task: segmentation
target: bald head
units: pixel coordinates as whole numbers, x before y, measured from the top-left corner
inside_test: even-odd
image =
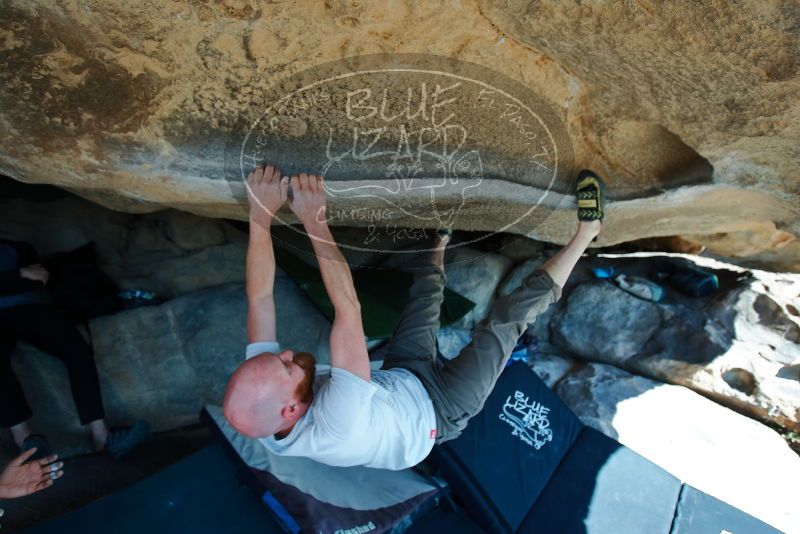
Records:
[[[313,356],[307,353],[295,353],[290,350],[277,353],[266,352],[243,362],[230,378],[223,402],[224,415],[234,428],[241,433],[252,438],[266,437],[292,427],[297,420],[305,414],[311,401],[315,362]]]

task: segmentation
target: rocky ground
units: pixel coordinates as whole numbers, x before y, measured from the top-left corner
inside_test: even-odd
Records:
[[[652,304],[591,275],[590,267],[612,267],[629,274],[652,276],[666,255],[657,253],[615,254],[605,251],[584,258],[563,292],[563,298],[528,328],[529,364],[587,424],[622,442],[691,484],[785,530],[800,523],[797,510],[800,458],[797,454],[800,428],[800,324],[797,307],[800,293],[800,275],[752,270],[698,256],[682,256],[718,273],[722,288],[708,298],[689,297],[667,286],[665,300]],[[162,434],[195,424],[202,404],[219,404],[228,375],[243,358],[245,339],[244,261],[247,237],[238,224],[169,210],[143,215],[121,214],[51,189],[5,189],[0,204],[0,236],[31,241],[44,256],[95,241],[101,266],[121,287],[156,291],[164,303],[94,318],[85,331],[94,347],[109,419],[115,424],[144,417]],[[447,253],[448,286],[477,302],[471,314],[439,333],[440,352],[452,358],[469,339],[470,328],[484,317],[494,296],[509,291],[553,253],[555,246],[511,235],[501,235],[468,247],[455,248]],[[56,449],[68,459],[64,484],[75,484],[91,443],[77,421],[63,367],[56,360],[21,342],[12,360],[34,408],[34,428],[47,433]],[[299,287],[282,271],[275,278],[279,336],[282,344],[314,353],[326,364],[329,323]],[[359,268],[387,261],[385,255],[347,251],[348,259]],[[14,453],[6,433],[0,442],[0,465]],[[38,498],[17,507],[49,507],[60,512],[65,508]],[[353,239],[365,230],[339,228],[337,238]],[[284,246],[296,238],[278,228]],[[456,234],[454,244],[469,239],[469,234]]]

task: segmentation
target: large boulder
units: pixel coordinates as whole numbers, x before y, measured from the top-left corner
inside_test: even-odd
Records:
[[[221,221],[208,218],[200,218],[188,213],[176,210],[167,210],[161,214],[161,221],[165,228],[165,234],[172,243],[185,250],[198,250],[224,244],[226,240],[226,234]]]
[[[111,423],[124,423],[138,417],[148,420],[156,431],[176,428],[195,423],[201,407],[206,404],[220,404],[230,374],[243,361],[246,342],[246,296],[243,284],[229,284],[190,293],[157,306],[143,307],[91,320],[90,328],[107,416]],[[47,435],[62,454],[86,452],[90,445],[86,432],[79,424],[63,366],[54,358],[21,343],[12,361],[34,410],[33,427]],[[330,364],[328,343],[330,324],[289,277],[279,271],[276,277],[275,293],[279,342],[285,347],[314,353],[319,363]]]
[[[137,289],[155,292],[161,299],[169,299],[190,292],[223,284],[244,281],[247,235],[226,221],[211,219],[171,209],[144,215],[123,214],[62,192],[59,198],[45,200],[28,198],[0,197],[0,208],[6,215],[0,222],[0,236],[31,243],[44,260],[55,253],[72,250],[90,242],[94,242],[98,265],[121,289]]]
[[[580,285],[571,292],[563,309],[554,316],[551,327],[554,342],[569,352],[586,358],[622,366],[637,355],[648,340],[658,329],[661,321],[661,315],[657,306],[650,302],[637,298],[619,288],[609,281],[598,280],[588,282]]]
[[[577,362],[573,359],[562,354],[542,353],[541,352],[530,355],[528,363],[532,370],[546,383],[548,387],[552,388],[574,368]]]
[[[619,441],[669,471],[683,481],[787,532],[793,531],[800,522],[800,511],[795,504],[800,501],[800,490],[795,482],[800,474],[800,459],[777,433],[762,424],[719,405],[681,386],[667,385],[603,364],[591,364],[562,378],[556,391],[584,423]]]
[[[668,319],[642,350],[639,357],[629,362],[630,369],[653,378],[689,387],[759,420],[768,420],[794,431],[800,431],[800,378],[797,370],[800,365],[800,345],[797,338],[800,327],[789,311],[790,301],[800,288],[800,281],[785,276],[775,275],[767,293],[760,278],[767,273],[757,273],[756,278],[731,291],[713,305],[696,309],[682,307]],[[787,295],[781,298],[780,289]]]
[[[517,266],[504,278],[497,291],[498,296],[504,296],[509,294],[521,286],[522,281],[539,268],[545,263],[546,258],[542,257],[532,257],[527,259]]]
[[[461,351],[465,347],[471,342],[472,336],[472,330],[467,328],[446,327],[438,329],[436,337],[439,352],[447,359],[454,359]]]
[[[58,198],[45,201],[35,200],[9,195],[4,192],[0,197],[0,209],[4,215],[0,220],[0,235],[4,238],[31,243],[43,258],[58,252],[75,249],[91,241],[96,244],[96,250],[100,264],[120,264],[134,240],[130,238],[137,221],[137,216],[113,211],[104,207],[75,196],[66,194]],[[0,187],[6,184],[0,180]]]
[[[544,254],[545,243],[519,235],[504,235],[501,239],[498,251],[516,263],[520,263],[532,259],[540,257]]]
[[[578,285],[555,314],[550,326],[550,337],[545,337],[546,325],[535,323],[530,329],[541,341],[550,341],[565,351],[589,360],[608,363],[661,381],[684,385],[757,419],[770,421],[791,430],[800,430],[800,385],[797,369],[800,364],[799,321],[791,313],[791,302],[800,291],[800,281],[797,276],[759,271],[747,272],[735,266],[701,258],[694,259],[707,268],[724,268],[746,278],[706,299],[686,297],[668,288],[669,298],[657,304],[634,297],[609,282],[591,281]]]
[[[226,152],[226,141],[239,120],[266,110],[275,101],[274,86],[293,88],[320,78],[297,74],[322,63],[373,53],[417,53],[421,56],[387,59],[378,66],[426,67],[426,53],[470,63],[470,70],[489,67],[477,80],[516,97],[528,91],[541,105],[524,125],[517,105],[498,106],[488,118],[469,100],[450,102],[471,148],[478,147],[484,166],[485,182],[464,197],[460,190],[443,197],[435,212],[443,215],[463,206],[450,225],[465,230],[495,231],[504,228],[536,238],[564,244],[576,225],[569,181],[581,167],[594,168],[608,179],[608,222],[598,244],[611,244],[644,237],[678,235],[709,242],[724,253],[751,252],[769,266],[797,269],[800,261],[799,223],[793,199],[798,194],[796,141],[799,133],[798,11],[774,2],[593,3],[472,1],[453,9],[435,3],[374,10],[339,0],[316,5],[288,2],[260,6],[245,0],[193,3],[156,0],[143,6],[118,0],[63,3],[18,0],[2,5],[5,27],[0,47],[2,145],[0,172],[22,181],[55,183],[118,210],[147,213],[168,206],[200,214],[245,219],[243,186],[231,188],[222,176],[242,160]],[[446,184],[437,178],[409,176],[410,168],[388,168],[385,164],[352,142],[360,117],[342,121],[342,99],[306,100],[300,116],[288,116],[267,156],[292,169],[322,170],[322,163],[302,157],[328,140],[344,154],[349,142],[357,164],[345,167],[341,187],[351,191],[396,170],[406,189],[395,197],[387,226],[437,226],[419,217],[430,212],[431,188]],[[352,197],[332,199],[336,224],[374,226],[387,199]],[[521,150],[538,118],[544,126],[533,145],[539,153]],[[404,98],[396,98],[380,117],[397,117]],[[332,74],[356,72],[365,62],[355,58]],[[535,178],[558,167],[555,185]],[[540,208],[536,217],[518,221],[532,205]],[[531,156],[552,155],[544,164]],[[376,104],[358,102],[362,111]],[[399,132],[400,118],[390,125]]]
[[[246,242],[234,242],[186,253],[172,254],[156,259],[133,257],[121,264],[105,264],[102,269],[116,280],[122,289],[137,289],[155,292],[160,298],[171,298],[194,291],[228,283],[241,283],[245,281],[245,266],[247,247]]]
[[[446,286],[450,289],[466,297],[475,303],[475,307],[467,314],[451,326],[458,328],[466,328],[470,329],[487,316],[499,284],[511,267],[511,261],[504,256],[468,248],[460,248],[452,250],[448,250],[445,256],[447,281]]]

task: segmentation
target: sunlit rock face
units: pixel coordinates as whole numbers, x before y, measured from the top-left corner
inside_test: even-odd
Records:
[[[686,388],[663,384],[605,364],[592,363],[565,377],[556,388],[558,394],[585,424],[610,436],[657,464],[685,482],[733,505],[784,531],[791,531],[798,520],[796,508],[790,504],[799,494],[786,477],[775,477],[775,473],[800,473],[800,458],[770,429],[753,420],[726,409]],[[749,462],[738,462],[741,457],[749,458]],[[755,487],[761,488],[756,493],[751,490]]]
[[[800,270],[798,232],[800,90],[800,15],[790,2],[673,2],[603,3],[466,1],[457,6],[434,3],[262,2],[233,0],[203,3],[163,0],[148,2],[6,1],[0,33],[0,172],[23,181],[53,183],[120,211],[143,212],[169,207],[217,217],[246,218],[241,173],[257,159],[276,160],[285,170],[323,173],[329,180],[333,224],[432,228],[443,226],[489,232],[503,229],[554,242],[566,242],[575,225],[572,182],[579,169],[590,167],[606,178],[611,201],[600,246],[643,238],[678,235],[714,253],[777,269]]]

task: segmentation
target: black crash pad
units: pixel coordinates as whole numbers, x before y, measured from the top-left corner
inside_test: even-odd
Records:
[[[433,510],[412,524],[405,532],[405,534],[483,534],[486,532],[479,528],[466,514],[463,510],[450,508],[445,505],[442,505]]]
[[[220,444],[212,444],[169,467],[133,485],[72,512],[24,530],[25,534],[53,534],[82,533],[103,534],[210,533],[242,534],[256,532],[263,534],[278,534],[283,532],[266,507],[247,487],[239,484],[234,467]]]
[[[471,419],[461,436],[434,448],[431,459],[441,470],[453,491],[480,526],[491,532],[513,532],[517,530],[584,426],[559,398],[523,362],[513,362],[502,374],[480,413]]]

